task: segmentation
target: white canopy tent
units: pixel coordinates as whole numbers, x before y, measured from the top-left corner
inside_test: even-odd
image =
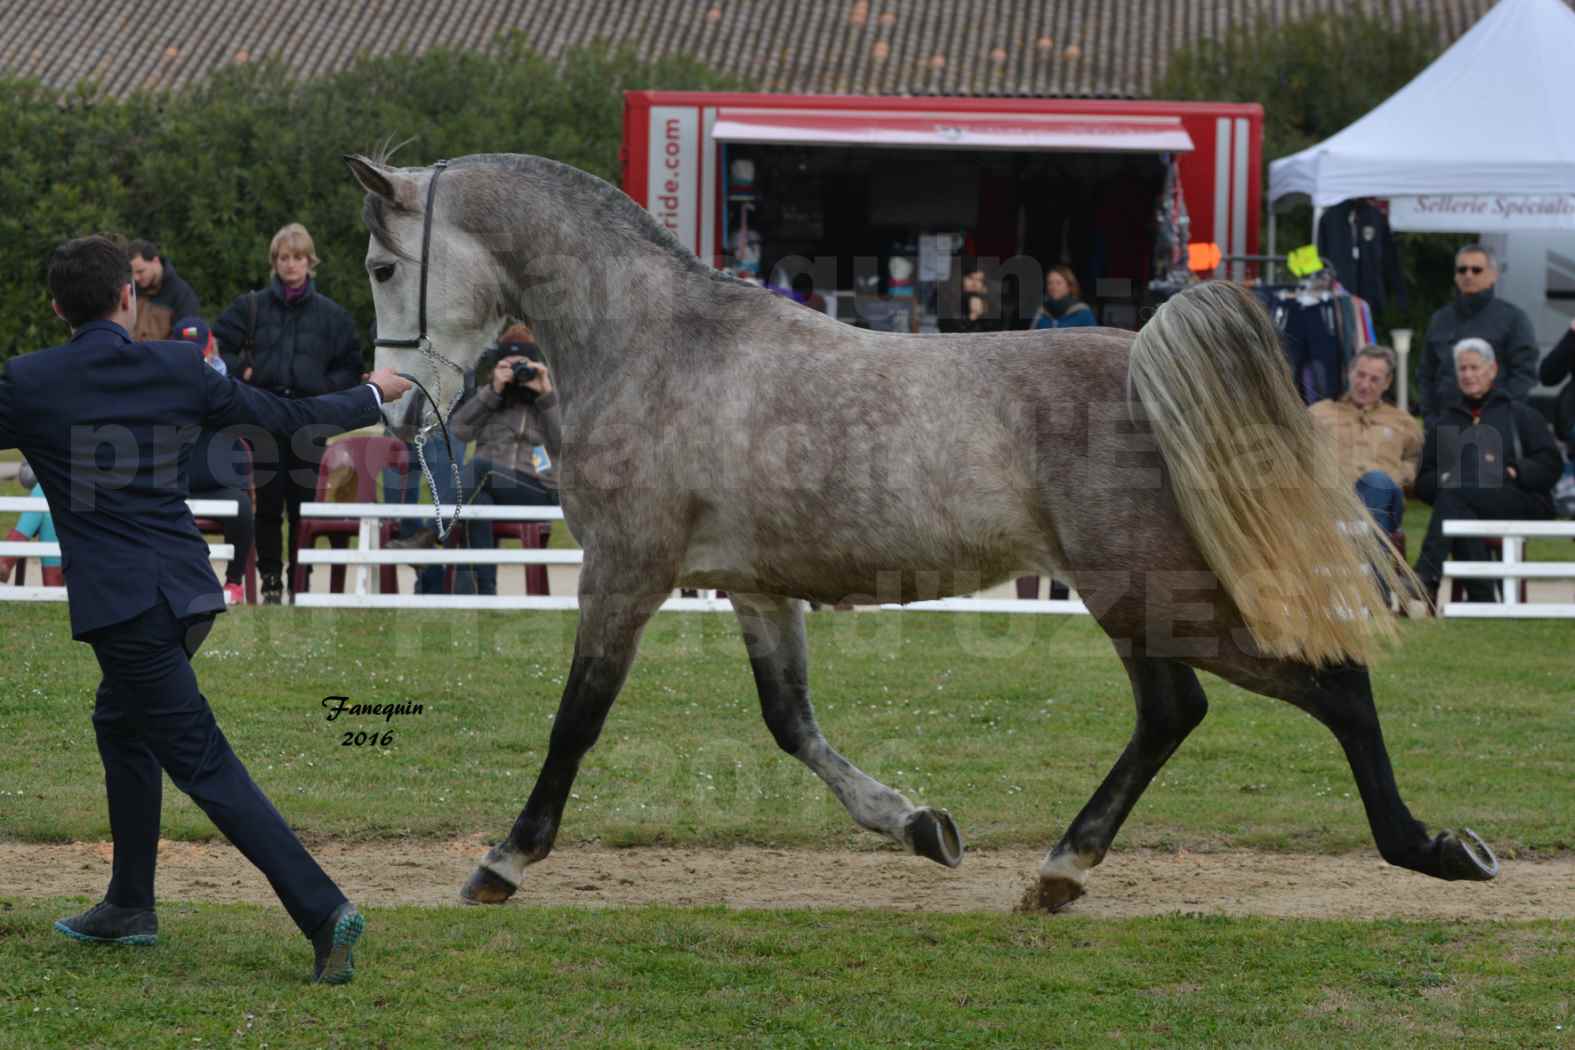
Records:
[[[1565,0],[1502,0],[1442,55],[1386,102],[1326,141],[1270,164],[1270,202],[1292,194],[1309,194],[1317,210],[1355,197],[1387,197],[1391,200],[1390,223],[1395,230],[1493,231],[1575,229],[1575,13]]]

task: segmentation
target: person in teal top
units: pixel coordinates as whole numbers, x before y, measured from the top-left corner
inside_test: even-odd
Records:
[[[1098,323],[1091,308],[1080,300],[1080,285],[1073,271],[1066,265],[1057,265],[1046,275],[1046,296],[1033,321],[1032,329],[1094,326]]]
[[[6,540],[14,542],[27,542],[35,539],[41,542],[58,542],[52,517],[47,511],[30,511],[22,514]],[[57,555],[41,558],[44,586],[64,586],[62,567],[61,560]],[[34,498],[44,498],[43,487],[37,483],[31,469],[24,461],[19,474],[19,481],[25,489],[31,486],[30,495]],[[11,557],[0,558],[0,581],[8,581],[18,559]]]

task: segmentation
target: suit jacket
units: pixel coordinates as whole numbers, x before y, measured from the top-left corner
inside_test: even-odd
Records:
[[[186,505],[188,459],[200,428],[252,423],[280,435],[311,425],[345,430],[379,422],[378,396],[367,386],[306,400],[287,401],[227,378],[205,364],[199,348],[188,342],[135,343],[119,325],[99,320],[77,328],[68,344],[13,358],[0,381],[0,449],[19,447],[34,468],[49,500],[62,550],[73,637],[134,618],[164,599],[179,618],[224,610],[222,591],[209,561],[207,545]]]

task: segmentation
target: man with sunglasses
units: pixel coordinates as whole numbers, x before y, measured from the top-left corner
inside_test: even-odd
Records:
[[[1480,244],[1469,244],[1457,250],[1455,270],[1456,295],[1453,302],[1440,308],[1430,319],[1419,372],[1418,393],[1423,418],[1430,428],[1444,408],[1461,395],[1454,365],[1453,348],[1463,339],[1480,338],[1489,342],[1502,366],[1498,384],[1513,401],[1525,403],[1531,390],[1537,385],[1538,348],[1531,320],[1522,309],[1495,296],[1498,268],[1491,250]]]

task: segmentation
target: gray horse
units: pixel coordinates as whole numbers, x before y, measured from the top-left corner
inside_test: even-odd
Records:
[[[1303,708],[1331,729],[1347,753],[1379,851],[1391,863],[1443,879],[1492,879],[1498,864],[1480,838],[1428,833],[1402,803],[1384,746],[1365,664],[1394,628],[1379,586],[1405,587],[1404,569],[1367,520],[1298,399],[1266,313],[1229,283],[1204,284],[1165,304],[1139,335],[1106,329],[916,338],[853,329],[706,267],[623,193],[586,173],[540,157],[478,154],[435,168],[394,168],[379,159],[345,158],[363,189],[378,330],[398,347],[424,340],[453,364],[468,365],[508,316],[530,318],[562,396],[562,507],[584,551],[575,652],[542,771],[506,841],[489,851],[462,891],[468,902],[504,902],[552,847],[573,781],[629,671],[646,621],[676,586],[726,589],[737,611],[766,723],[779,746],[823,778],[857,823],[946,866],[962,861],[962,836],[945,810],[918,806],[849,763],[821,734],[809,698],[804,601],[910,601],[970,592],[1028,570],[1072,581],[1124,661],[1137,701],[1136,732],[1112,770],[1041,864],[1030,902],[1053,911],[1076,899],[1142,791],[1207,710],[1194,667]],[[379,350],[379,362],[432,378],[430,358],[412,350]]]

